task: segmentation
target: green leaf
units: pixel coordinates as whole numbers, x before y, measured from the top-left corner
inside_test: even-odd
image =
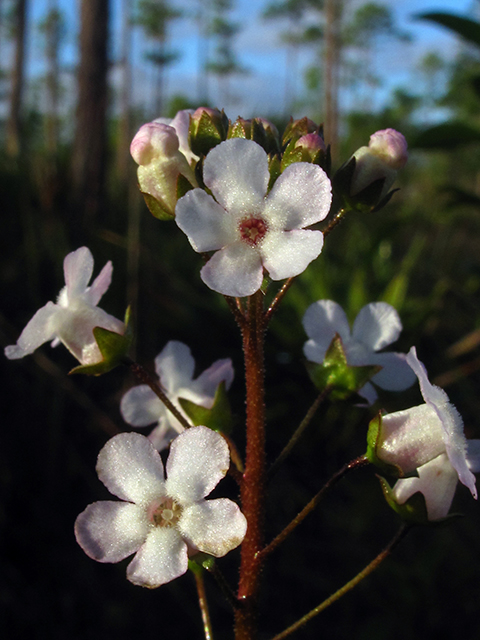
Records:
[[[194,426],[202,425],[221,433],[230,434],[232,430],[232,415],[225,387],[225,382],[222,382],[217,388],[215,395],[213,406],[209,409],[198,405],[186,399],[179,398],[179,402]]]
[[[480,46],[480,23],[471,19],[449,13],[441,12],[425,12],[427,13],[418,14],[414,16],[415,19],[426,20],[436,23],[449,29],[475,45]]]
[[[103,358],[101,362],[91,365],[80,365],[71,370],[68,374],[75,374],[79,373],[87,375],[100,375],[108,372],[120,364],[121,364],[127,354],[133,340],[133,331],[130,319],[130,307],[128,307],[125,316],[125,334],[119,334],[101,327],[94,327],[93,333],[98,346]]]
[[[340,336],[336,334],[327,351],[323,363],[319,364],[313,364],[309,363],[309,373],[312,380],[316,387],[321,391],[327,387],[331,387],[332,391],[330,397],[333,399],[344,399],[361,389],[373,376],[381,370],[381,367],[377,365],[369,366],[354,366],[348,365]]]
[[[420,133],[413,142],[411,146],[415,148],[436,149],[452,149],[461,145],[480,142],[480,130],[474,128],[462,122],[448,122],[430,128]]]

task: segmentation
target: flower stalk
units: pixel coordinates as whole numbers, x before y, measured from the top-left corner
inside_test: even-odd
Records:
[[[394,537],[382,552],[359,573],[351,580],[329,597],[289,627],[282,632],[274,636],[271,640],[282,640],[289,636],[313,618],[338,600],[352,589],[372,572],[390,555],[393,550],[407,534],[411,527],[403,523]]]
[[[199,603],[202,619],[203,628],[205,640],[213,640],[213,635],[210,614],[206,594],[203,572],[203,568],[199,567],[198,570],[194,570],[193,572],[196,584]]]

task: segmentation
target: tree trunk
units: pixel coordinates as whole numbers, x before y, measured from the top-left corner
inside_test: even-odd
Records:
[[[24,73],[25,43],[27,0],[17,0],[14,12],[15,46],[15,56],[12,70],[9,115],[7,123],[6,138],[6,148],[7,152],[10,157],[17,157],[20,155],[22,140],[22,101],[24,86]]]
[[[338,148],[338,77],[340,42],[340,20],[342,9],[342,0],[325,0],[325,7],[325,108],[324,106],[325,115],[324,130],[326,143],[331,145],[332,158],[336,159]]]
[[[131,62],[130,58],[132,34],[131,23],[132,25],[131,4],[130,0],[122,0],[122,31],[121,44],[122,84],[120,98],[120,109],[118,139],[117,160],[117,167],[119,180],[122,185],[127,185],[133,165],[129,150],[132,137],[131,124],[131,95],[132,83]]]
[[[107,92],[109,0],[81,0],[80,62],[78,77],[78,100],[76,118],[76,128],[72,161],[74,206],[77,217],[74,225],[84,231],[97,217],[103,206],[107,140]]]

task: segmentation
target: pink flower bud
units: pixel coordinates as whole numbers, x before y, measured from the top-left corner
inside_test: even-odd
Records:
[[[317,133],[308,133],[297,140],[295,144],[295,148],[302,146],[306,150],[315,152],[320,151],[326,151],[325,143],[322,137]]]
[[[148,165],[154,160],[162,156],[171,157],[179,150],[179,142],[177,134],[174,128],[165,124],[156,122],[151,122],[140,127],[131,144],[130,149],[130,153],[137,164],[142,165]]]
[[[369,147],[372,152],[379,156],[387,165],[393,169],[398,170],[404,167],[408,159],[407,144],[405,137],[399,132],[393,129],[389,128],[387,129],[378,131],[370,136]]]

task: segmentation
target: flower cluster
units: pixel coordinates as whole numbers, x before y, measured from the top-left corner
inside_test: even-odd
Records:
[[[155,368],[162,387],[171,401],[185,418],[186,416],[179,402],[180,397],[206,408],[212,407],[218,386],[224,381],[227,391],[233,381],[234,373],[231,359],[218,360],[197,378],[193,379],[195,363],[188,346],[178,341],[170,341],[155,359]],[[140,385],[132,388],[123,396],[120,407],[124,420],[132,426],[142,427],[158,423],[148,437],[159,451],[165,448],[173,438],[185,429],[176,418],[171,414],[148,385]]]
[[[135,553],[127,569],[127,577],[132,583],[151,588],[160,586],[178,577],[187,571],[189,557],[200,551],[220,558],[242,543],[246,531],[246,520],[236,504],[225,498],[204,500],[225,475],[229,466],[229,452],[227,443],[222,436],[200,425],[186,431],[173,440],[166,466],[166,480],[161,457],[145,436],[134,433],[119,434],[106,443],[98,456],[97,470],[99,477],[112,494],[122,501],[104,501],[91,504],[78,517],[75,524],[76,539],[86,554],[97,561],[115,563]]]

